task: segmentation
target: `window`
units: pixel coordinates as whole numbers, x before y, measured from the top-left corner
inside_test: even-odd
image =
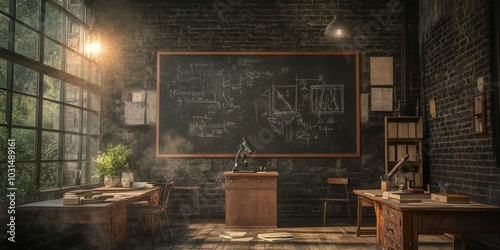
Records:
[[[100,114],[99,73],[97,63],[84,55],[84,34],[88,32],[90,12],[86,7],[83,0],[58,0],[54,1],[34,0],[0,1],[0,35],[0,49],[0,153],[0,167],[5,170],[8,166],[7,155],[7,139],[15,139],[16,144],[15,148],[16,186],[20,196],[34,192],[76,186],[78,175],[82,184],[97,183],[97,179],[92,178],[94,167],[90,160],[96,156],[99,148]],[[3,180],[0,185],[1,199],[5,199],[6,184]],[[7,171],[0,171],[0,179],[6,180]]]

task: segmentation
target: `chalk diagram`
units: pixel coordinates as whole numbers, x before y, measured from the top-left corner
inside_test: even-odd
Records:
[[[331,116],[336,115],[340,115],[344,113],[344,86],[341,84],[327,84],[323,83],[323,79],[321,75],[316,79],[306,79],[296,78],[296,85],[278,85],[272,84],[269,91],[262,96],[269,95],[269,104],[268,121],[273,131],[280,135],[284,136],[286,142],[301,141],[307,145],[309,145],[311,139],[316,139],[322,135],[327,136],[329,132],[334,131],[334,127],[335,119]],[[308,117],[307,122],[303,118],[307,116],[316,116],[315,121]]]
[[[243,121],[238,116],[246,112],[250,115],[248,104],[249,100],[245,100],[245,92],[250,88],[262,85],[265,89],[259,97],[253,100],[253,114],[255,114],[255,124],[261,129],[266,128],[270,129],[278,135],[283,137],[285,142],[292,142],[301,145],[309,145],[311,141],[332,136],[335,132],[335,124],[338,120],[336,116],[344,114],[344,85],[331,83],[324,79],[323,75],[311,78],[302,78],[298,76],[288,84],[254,85],[257,78],[266,77],[266,81],[273,80],[271,76],[287,73],[289,71],[249,70],[250,69],[240,70],[238,75],[226,70],[226,66],[207,63],[205,64],[190,65],[189,69],[177,68],[178,77],[169,84],[169,91],[170,99],[174,101],[178,107],[188,108],[192,115],[188,120],[188,135],[203,138],[221,138],[230,133],[234,129],[241,129]],[[262,124],[262,118],[268,121]],[[248,117],[243,119],[248,122]]]

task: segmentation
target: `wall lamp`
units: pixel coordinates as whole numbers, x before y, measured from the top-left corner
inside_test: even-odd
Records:
[[[334,17],[334,18],[327,26],[325,30],[324,35],[334,38],[343,38],[350,37],[351,33],[351,31],[350,27],[343,17],[339,12],[339,9],[337,8],[337,13]],[[339,4],[336,6],[339,7]]]

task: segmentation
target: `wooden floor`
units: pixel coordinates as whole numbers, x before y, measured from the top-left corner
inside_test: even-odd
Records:
[[[136,234],[130,231],[126,249],[156,249],[160,250],[175,249],[301,249],[308,249],[312,250],[327,249],[357,250],[376,249],[375,236],[364,235],[366,236],[356,237],[355,219],[351,221],[339,219],[329,220],[326,226],[322,226],[321,219],[299,219],[279,220],[277,230],[261,230],[257,229],[249,230],[229,230],[232,231],[243,231],[247,232],[247,237],[253,238],[252,240],[243,242],[220,238],[220,233],[225,230],[224,219],[217,220],[172,218],[171,226],[172,240],[168,240],[168,235],[164,233],[164,241],[160,243],[160,238],[157,236],[153,247],[152,243],[151,234]],[[424,235],[419,237],[419,249],[429,250],[452,249],[451,241],[448,237],[441,235]],[[287,232],[293,234],[294,239],[286,242],[268,242],[256,237],[258,234],[266,232]],[[371,221],[363,222],[368,225]]]

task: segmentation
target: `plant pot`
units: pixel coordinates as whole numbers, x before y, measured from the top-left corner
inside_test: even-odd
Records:
[[[121,183],[121,181],[120,176],[105,176],[104,179],[104,185],[107,187],[116,187],[120,185]]]

